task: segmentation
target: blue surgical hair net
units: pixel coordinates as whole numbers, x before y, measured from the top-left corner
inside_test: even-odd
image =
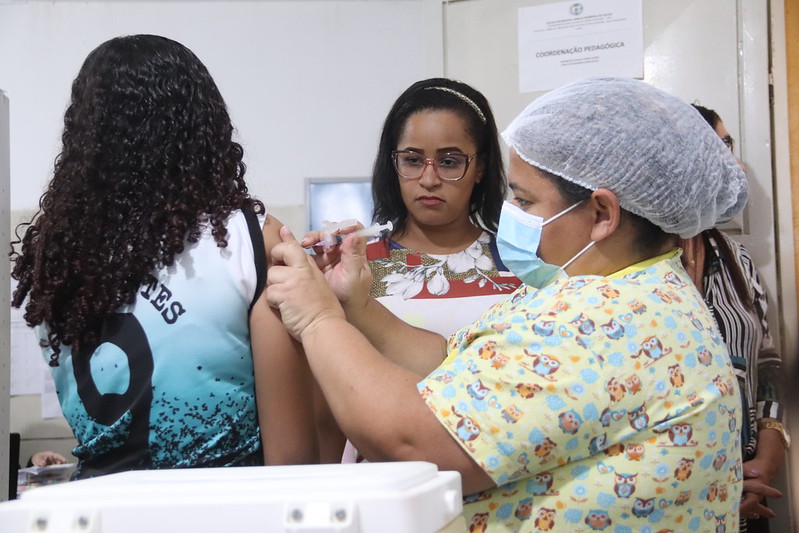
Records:
[[[502,133],[503,140],[527,163],[591,190],[605,188],[615,193],[622,208],[645,218],[667,232],[688,238],[730,219],[743,209],[748,196],[748,185],[744,172],[729,149],[696,110],[681,100],[642,81],[618,78],[587,78],[556,89],[535,100]]]

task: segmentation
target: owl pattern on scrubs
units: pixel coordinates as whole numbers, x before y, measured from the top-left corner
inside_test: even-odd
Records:
[[[465,516],[472,529],[482,531],[687,531],[734,531],[737,525],[742,474],[739,443],[740,399],[729,356],[710,313],[679,262],[678,251],[632,266],[610,277],[589,276],[565,278],[539,290],[524,286],[450,339],[448,360],[418,385],[421,394],[441,423],[496,483],[498,487],[465,497]],[[494,363],[501,354],[503,365]]]

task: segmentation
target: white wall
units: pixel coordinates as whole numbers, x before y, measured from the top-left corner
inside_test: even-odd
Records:
[[[123,34],[154,33],[176,39],[192,49],[208,67],[225,97],[245,151],[250,190],[270,207],[299,206],[303,201],[305,177],[369,176],[382,120],[395,97],[411,83],[426,76],[428,65],[423,1],[391,1],[137,2],[12,1],[0,4],[0,86],[7,91],[11,101],[11,209],[15,212],[34,209],[52,171],[53,160],[58,151],[60,130],[71,84],[86,54],[106,39]]]

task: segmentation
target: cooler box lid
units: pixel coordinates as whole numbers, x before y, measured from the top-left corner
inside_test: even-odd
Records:
[[[330,532],[363,533],[414,533],[448,531],[456,521],[462,525],[462,498],[460,473],[448,471],[439,472],[434,464],[423,462],[398,462],[394,463],[373,463],[133,471],[32,489],[23,493],[20,499],[0,504],[0,532],[79,533],[234,532],[238,533],[255,532],[317,533]]]

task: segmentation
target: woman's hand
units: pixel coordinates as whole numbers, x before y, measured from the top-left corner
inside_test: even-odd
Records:
[[[30,462],[35,466],[40,467],[52,465],[58,465],[67,463],[65,457],[58,453],[53,451],[41,451],[32,455]]]
[[[321,243],[327,234],[321,230],[308,231],[300,241],[302,247],[313,251],[313,258],[320,270],[324,272],[334,267],[339,262],[342,248],[338,245],[329,246]],[[345,233],[350,233],[358,229],[363,226],[359,224],[349,227],[343,228],[335,233],[338,235]]]
[[[273,264],[267,278],[266,298],[270,306],[279,309],[285,327],[294,338],[301,341],[304,330],[330,317],[344,318],[344,313],[336,297],[332,292],[325,279],[325,275],[320,271],[312,257],[308,255],[296,240],[288,228],[284,226],[280,231],[282,242],[274,246],[271,253]],[[336,268],[341,268],[341,261]]]
[[[765,498],[782,498],[782,493],[770,485],[779,469],[779,465],[774,465],[770,462],[757,456],[753,459],[742,464],[744,477],[743,490],[743,497],[740,508],[740,513],[743,518],[754,519],[762,517],[767,518],[773,518],[777,515],[762,503]],[[760,448],[760,442],[757,447]]]
[[[339,245],[330,247],[316,246],[322,236],[322,232],[314,231],[307,233],[300,243],[305,249],[312,248],[314,252],[313,259],[319,269],[323,272],[330,287],[338,299],[347,310],[351,308],[363,308],[366,304],[372,280],[372,276],[366,255],[366,238],[357,236],[347,237],[346,235],[363,227],[359,224],[337,230],[337,234],[343,235],[345,240]]]
[[[325,227],[320,230],[314,230],[310,231],[301,239],[300,243],[305,249],[313,248],[314,252],[318,254],[322,251],[329,251],[335,248],[335,244],[331,244],[324,242],[329,238],[343,236],[363,228],[363,224],[354,219],[350,219],[342,222],[326,222]]]
[[[743,463],[742,467],[744,480],[743,493],[740,510],[741,516],[745,518],[775,518],[775,513],[763,504],[763,498],[781,498],[783,493],[772,487],[773,481],[781,469],[785,455],[785,448],[779,432],[774,429],[765,428],[758,431],[757,448],[754,458]]]
[[[763,504],[763,498],[781,498],[783,493],[756,478],[744,479],[743,488],[743,496],[740,507],[740,514],[742,518],[751,519],[756,519],[761,517],[768,518],[774,518],[776,515],[772,510]]]

